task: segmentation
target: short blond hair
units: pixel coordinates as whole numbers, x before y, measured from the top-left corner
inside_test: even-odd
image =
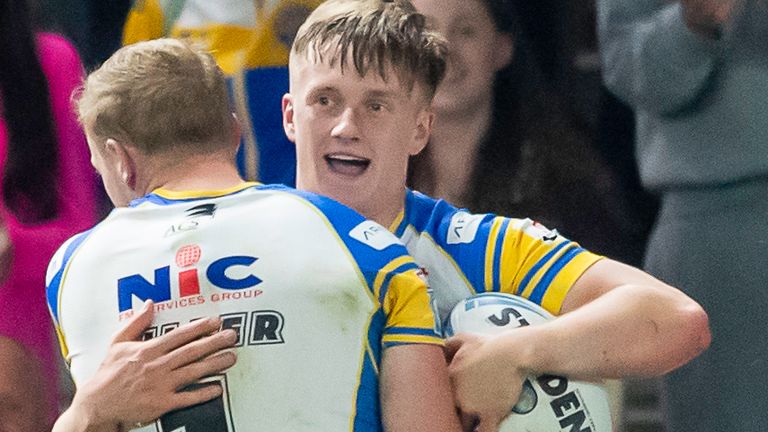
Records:
[[[362,78],[371,70],[379,74],[382,79],[387,80],[387,68],[391,66],[399,81],[410,90],[416,82],[422,85],[430,101],[445,74],[446,64],[447,43],[441,35],[427,27],[425,17],[417,12],[414,6],[407,0],[328,0],[313,11],[298,31],[291,50],[291,56],[313,54],[318,61],[325,62],[332,67],[338,64],[343,73],[345,67],[353,67]]]
[[[180,148],[197,152],[216,151],[229,144],[235,131],[226,82],[223,73],[209,53],[176,39],[158,39],[125,46],[116,52],[100,67],[88,76],[81,90],[75,96],[76,109],[81,123],[90,135],[102,139],[112,138],[127,143],[148,155]]]

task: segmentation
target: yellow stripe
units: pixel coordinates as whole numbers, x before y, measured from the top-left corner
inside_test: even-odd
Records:
[[[404,215],[405,210],[403,208],[398,214],[394,220],[390,225],[389,227],[389,231],[393,233],[397,231],[397,229],[403,221]]]
[[[488,240],[486,245],[484,282],[485,284],[485,291],[488,292],[492,291],[493,285],[493,267],[496,242],[503,219],[499,217],[495,218],[490,231]]]
[[[444,345],[443,339],[436,337],[416,335],[386,335],[382,337],[382,343],[404,343],[423,344]]]
[[[524,292],[521,293],[522,297],[529,298],[535,288],[548,269],[550,268],[552,264],[571,249],[573,245],[564,247],[554,255],[543,265],[541,267],[529,282]],[[525,273],[535,264],[535,263],[526,266]],[[542,255],[551,250],[547,248]],[[525,274],[522,275],[524,278]]]
[[[246,180],[255,180],[259,178],[259,171],[258,171],[260,155],[258,145],[254,131],[251,116],[245,78],[245,71],[241,71],[232,75],[234,107],[242,128],[245,176]]]
[[[55,330],[60,347],[61,352],[68,365],[70,363],[68,355],[69,353],[68,347],[65,340],[63,332],[59,324],[55,325]]]
[[[186,191],[175,191],[162,188],[155,189],[152,193],[167,199],[172,199],[176,200],[180,199],[203,198],[212,198],[224,196],[258,185],[260,183],[254,182],[244,182],[229,188],[218,190]]]
[[[380,299],[380,294],[383,282],[388,274],[402,265],[414,261],[410,256],[403,255],[391,261],[379,270],[373,284],[373,294],[376,299]],[[385,314],[388,315],[389,311],[386,304],[382,305]]]
[[[573,258],[558,274],[554,279],[542,299],[542,307],[555,315],[559,314],[563,303],[566,296],[578,278],[590,267],[596,262],[604,257],[585,251]]]

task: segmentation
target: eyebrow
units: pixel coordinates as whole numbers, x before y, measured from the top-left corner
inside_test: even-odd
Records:
[[[367,91],[365,96],[368,98],[378,98],[397,99],[400,97],[399,92],[393,91],[375,90]]]

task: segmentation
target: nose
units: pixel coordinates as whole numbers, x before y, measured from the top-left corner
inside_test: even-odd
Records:
[[[332,129],[331,133],[334,138],[339,138],[345,140],[355,140],[359,138],[360,127],[359,126],[359,120],[353,108],[347,108],[342,111],[337,119],[336,125]]]

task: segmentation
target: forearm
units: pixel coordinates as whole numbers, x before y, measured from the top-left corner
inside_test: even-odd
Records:
[[[434,345],[403,345],[387,348],[384,352],[382,362],[380,397],[384,430],[388,432],[426,432],[430,431],[441,432],[459,432],[461,428],[456,411],[445,361],[441,347]]]
[[[677,290],[645,285],[623,285],[612,289],[596,299],[550,322],[537,326],[511,330],[495,341],[503,356],[511,359],[530,374],[553,373],[581,379],[660,375],[678,367],[692,359],[708,346],[710,338],[706,315],[700,307]]]

